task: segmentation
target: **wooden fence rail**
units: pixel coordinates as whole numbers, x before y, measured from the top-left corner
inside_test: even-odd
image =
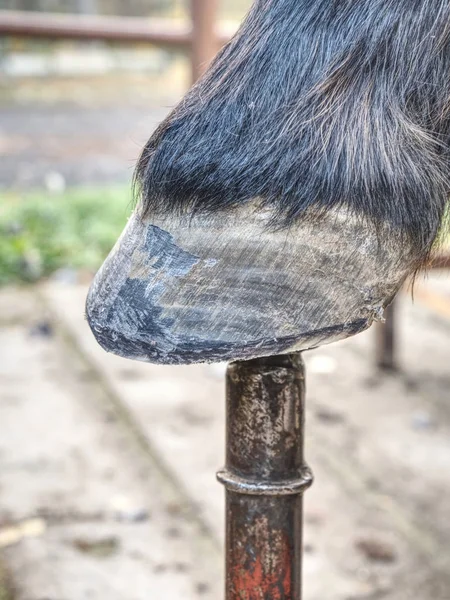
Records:
[[[175,23],[161,19],[148,19],[133,17],[98,16],[82,15],[68,15],[4,10],[0,11],[0,35],[55,39],[104,40],[124,43],[143,42],[159,45],[178,47],[191,51],[193,81],[199,77],[222,44],[227,42],[233,33],[229,30],[216,28],[218,0],[191,0],[191,24]]]

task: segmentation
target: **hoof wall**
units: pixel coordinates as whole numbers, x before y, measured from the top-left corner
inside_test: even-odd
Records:
[[[208,216],[141,219],[135,214],[91,285],[86,306],[88,321],[97,340],[106,350],[124,357],[161,364],[183,364],[248,359],[310,348],[350,336],[367,328],[382,312],[413,267],[413,261],[407,258],[394,233],[387,237],[389,243],[380,244],[376,235],[358,221],[338,213],[329,214],[319,221],[299,222],[287,230],[270,230],[270,213],[252,204]]]

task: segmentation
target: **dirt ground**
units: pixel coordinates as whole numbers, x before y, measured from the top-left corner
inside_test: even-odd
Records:
[[[224,365],[168,368],[130,362],[104,353],[96,344],[84,320],[85,286],[51,283],[36,288],[0,289],[0,600],[79,600],[86,598],[133,600],[217,599],[222,597],[223,492],[214,475],[224,462]],[[374,332],[305,354],[308,372],[307,459],[315,474],[315,484],[306,494],[305,528],[305,600],[450,600],[450,278],[446,272],[417,283],[414,304],[408,292],[401,297],[398,313],[399,373],[379,375],[374,366]],[[0,187],[13,188],[128,181],[139,149],[167,108],[153,109],[143,106],[82,108],[69,104],[53,106],[5,106],[0,109]]]

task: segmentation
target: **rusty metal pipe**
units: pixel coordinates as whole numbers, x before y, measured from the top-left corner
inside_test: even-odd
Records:
[[[227,371],[227,435],[226,466],[218,475],[218,480],[226,486],[226,600],[301,600],[303,493],[312,483],[312,474],[304,461],[304,412],[305,378],[303,361],[299,353],[231,363]]]

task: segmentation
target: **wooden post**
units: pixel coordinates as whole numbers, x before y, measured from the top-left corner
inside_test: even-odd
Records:
[[[393,371],[397,370],[396,353],[396,339],[395,335],[396,331],[396,320],[395,315],[396,299],[386,308],[384,315],[385,317],[385,322],[376,324],[376,363],[379,370],[386,371]]]
[[[216,34],[216,23],[218,8],[218,0],[191,0],[192,36],[191,58],[192,60],[192,78],[194,82],[202,75],[217,52],[219,48],[218,40]]]
[[[304,396],[305,390],[304,365],[300,353],[230,363],[227,373],[227,422],[226,467],[218,473],[218,480],[226,486],[226,600],[301,600],[303,493],[312,484],[312,474],[304,461]]]

